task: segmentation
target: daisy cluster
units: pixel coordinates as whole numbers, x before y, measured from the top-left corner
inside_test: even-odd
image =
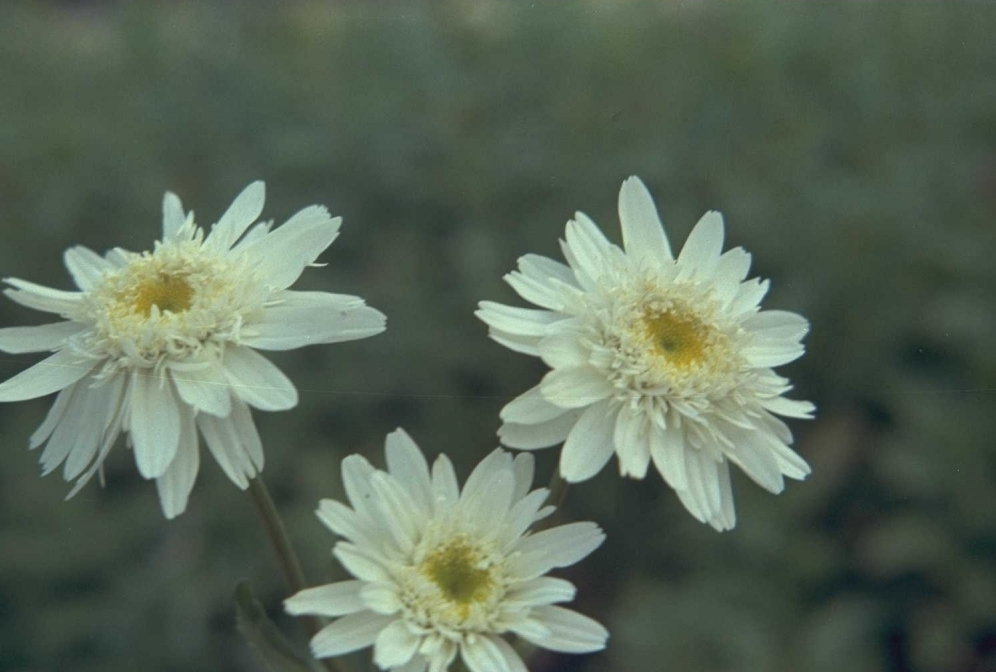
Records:
[[[774,494],[784,489],[784,478],[803,479],[810,468],[790,447],[793,437],[783,418],[812,418],[813,404],[785,397],[792,385],[772,369],[801,357],[809,323],[794,312],[759,309],[769,282],[747,278],[751,256],[739,247],[723,252],[723,218],[714,211],[703,216],[675,257],[649,192],[638,177],[626,179],[618,198],[623,247],[611,243],[592,220],[580,212],[568,223],[561,245],[566,263],[527,253],[504,279],[535,309],[482,301],[477,315],[489,326],[491,339],[517,352],[538,357],[551,369],[540,382],[503,407],[498,435],[503,445],[526,452],[563,444],[556,479],[574,483],[591,479],[616,455],[620,476],[643,479],[652,465],[695,518],[721,531],[735,527],[730,464]],[[250,410],[289,410],[299,401],[295,385],[260,352],[365,338],[384,331],[386,317],[356,296],[289,289],[338,235],[342,221],[317,204],[303,209],[277,228],[258,220],[264,205],[264,184],[250,184],[209,230],[200,227],[172,192],[164,197],[162,236],[149,251],[138,253],[116,248],[102,255],[80,246],[65,251],[65,264],[78,289],[67,292],[8,277],[8,298],[61,319],[48,325],[0,328],[0,350],[10,353],[50,352],[49,357],[0,384],[0,402],[18,401],[56,394],[55,402],[28,444],[40,448],[44,475],[61,466],[74,494],[102,469],[119,436],[125,435],[141,477],[155,481],[165,518],[184,512],[199,468],[201,439],[229,479],[244,490],[264,467],[264,453]],[[443,672],[459,657],[471,672],[526,670],[522,653],[507,638],[559,652],[588,653],[604,649],[609,633],[598,622],[560,605],[574,599],[575,585],[548,572],[572,565],[593,552],[606,537],[594,522],[548,525],[553,509],[548,488],[533,489],[533,455],[494,450],[477,465],[462,487],[446,454],[430,464],[413,440],[400,428],[387,436],[383,471],[358,454],[345,458],[340,470],[348,504],[322,499],[316,515],[337,537],[332,554],[353,578],[300,591],[285,601],[288,613],[333,619],[310,642],[316,658],[336,657],[371,646],[378,668],[403,672]]]

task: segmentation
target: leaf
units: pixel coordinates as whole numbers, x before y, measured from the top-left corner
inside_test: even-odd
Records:
[[[234,597],[237,628],[250,647],[254,650],[268,672],[313,672],[314,668],[303,658],[298,653],[268,616],[262,605],[256,598],[248,580],[242,579],[236,586]]]

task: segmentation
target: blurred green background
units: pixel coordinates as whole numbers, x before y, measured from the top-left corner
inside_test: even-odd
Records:
[[[806,357],[782,370],[819,409],[816,421],[791,423],[814,475],[775,498],[735,475],[738,527],[721,535],[693,520],[655,473],[644,482],[620,481],[613,467],[568,493],[568,516],[602,523],[609,541],[588,560],[562,573],[579,584],[578,609],[605,622],[613,633],[607,651],[589,657],[540,656],[531,670],[979,672],[996,669],[996,128],[996,6],[973,2],[504,2],[497,0],[357,2],[0,4],[0,274],[69,289],[60,253],[72,244],[145,250],[159,234],[162,191],[174,189],[205,226],[254,178],[267,180],[266,218],[285,219],[302,206],[320,202],[346,219],[341,236],[299,286],[361,295],[389,316],[388,331],[374,339],[273,355],[302,391],[298,409],[256,416],[269,460],[264,474],[314,581],[343,576],[328,554],[334,539],[311,514],[319,498],[342,496],[337,467],[343,455],[361,451],[380,465],[384,434],[403,425],[429,454],[453,455],[462,475],[495,444],[499,408],[542,376],[544,365],[492,343],[472,313],[481,298],[521,304],[500,278],[527,251],[555,256],[566,219],[583,209],[618,242],[615,200],[623,178],[638,173],[652,190],[675,246],[707,208],[725,212],[729,244],[752,251],[757,274],[774,279],[766,307],[800,311],[814,323]],[[231,596],[237,578],[249,577],[277,622],[303,647],[301,626],[279,614],[284,588],[247,498],[206,458],[186,515],[164,522],[152,484],[141,481],[123,445],[109,459],[106,488],[91,484],[71,502],[59,474],[43,479],[26,441],[51,402],[0,405],[0,671],[261,670],[234,629]],[[39,324],[46,317],[3,300],[0,325]],[[2,356],[0,378],[12,376],[38,358]],[[539,453],[539,479],[548,479],[556,452]]]

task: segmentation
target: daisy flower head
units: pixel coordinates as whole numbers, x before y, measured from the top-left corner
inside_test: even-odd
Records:
[[[624,248],[611,244],[591,219],[579,211],[568,224],[561,246],[568,265],[534,254],[524,255],[505,279],[519,295],[540,309],[525,309],[482,300],[477,315],[490,326],[490,337],[514,351],[540,357],[551,369],[540,383],[504,406],[499,436],[505,446],[529,450],[564,443],[558,468],[569,482],[585,481],[600,471],[615,452],[621,476],[644,479],[651,461],[693,516],[721,531],[736,525],[728,464],[736,464],[763,488],[778,494],[784,487],[783,476],[802,480],[810,471],[805,461],[789,448],[793,434],[779,417],[811,418],[813,404],[783,397],[792,385],[771,369],[801,357],[809,322],[796,313],[778,310],[760,311],[759,304],[769,286],[768,280],[747,279],[751,256],[740,247],[722,252],[724,229],[721,214],[708,211],[694,228],[676,259],[648,190],[638,177],[631,177],[622,184],[618,205]]]
[[[459,655],[471,672],[519,672],[527,670],[521,658],[502,635],[512,633],[542,648],[569,653],[589,653],[604,648],[608,633],[600,624],[574,611],[556,605],[574,599],[575,587],[564,579],[545,576],[551,569],[575,564],[603,543],[604,533],[592,522],[578,522],[531,533],[530,525],[553,512],[554,507],[545,505],[547,489],[530,490],[534,468],[532,456],[495,450],[476,466],[461,491],[450,459],[441,454],[430,467],[416,443],[400,428],[386,438],[387,471],[377,470],[363,456],[349,456],[342,462],[342,478],[350,505],[323,499],[316,514],[341,540],[332,552],[354,579],[303,590],[285,601],[287,612],[339,618],[314,636],[310,644],[316,657],[334,657],[374,645],[374,662],[380,669],[407,672],[444,672]]]
[[[248,407],[280,411],[297,405],[297,389],[281,371],[255,350],[280,350],[367,337],[385,330],[385,316],[354,296],[287,289],[337,236],[342,218],[332,218],[323,206],[309,206],[272,231],[270,222],[255,223],[264,206],[264,182],[254,182],[238,196],[208,234],[194,223],[193,212],[185,213],[177,195],[166,193],[163,204],[163,235],[151,251],[135,253],[116,247],[102,256],[80,245],[67,250],[63,259],[79,291],[61,291],[11,277],[4,293],[17,303],[64,318],[42,326],[0,328],[0,350],[8,353],[53,352],[48,358],[0,384],[0,401],[13,402],[59,393],[44,422],[30,438],[31,449],[46,445],[40,457],[44,475],[62,465],[66,481],[77,479],[70,498],[100,469],[120,433],[126,432],[141,476],[155,480],[164,516],[170,519],[183,512],[199,468],[198,430],[226,475],[242,489],[264,466],[263,450]]]

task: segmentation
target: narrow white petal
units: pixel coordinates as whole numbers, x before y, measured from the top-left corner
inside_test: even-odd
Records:
[[[763,437],[759,438],[756,433],[748,430],[730,431],[730,438],[733,444],[733,448],[725,448],[724,452],[731,461],[739,466],[748,476],[762,487],[775,494],[780,493],[784,488],[784,481],[781,471],[772,451]]]
[[[488,490],[496,484],[498,480],[514,481],[514,476],[511,472],[512,457],[506,452],[499,449],[495,449],[479,462],[470,475],[464,485],[460,498],[462,505],[485,496]],[[511,489],[508,489],[508,496],[511,496]]]
[[[399,586],[392,582],[371,582],[365,581],[360,593],[360,597],[365,607],[376,613],[383,614],[393,614],[403,610],[404,606],[399,594]]]
[[[685,473],[685,441],[683,431],[669,424],[664,430],[654,426],[650,430],[650,444],[651,456],[655,466],[668,485],[677,490],[687,489],[687,479]]]
[[[248,486],[248,479],[254,477],[257,471],[240,441],[238,433],[231,418],[221,418],[207,414],[197,414],[196,419],[197,425],[203,435],[208,448],[224,472],[239,488],[245,490]]]
[[[261,214],[265,201],[265,184],[261,181],[256,181],[247,186],[235,199],[223,215],[213,227],[205,240],[204,245],[215,250],[228,250],[245,231]]]
[[[381,563],[380,558],[348,542],[338,542],[333,549],[333,554],[347,571],[355,577],[364,581],[373,582],[387,582],[391,580],[391,576]]]
[[[199,468],[199,447],[197,433],[192,411],[184,408],[181,412],[181,432],[177,453],[166,472],[156,480],[157,487],[162,510],[166,519],[172,519],[185,511]]]
[[[548,325],[565,318],[562,314],[550,311],[509,306],[491,301],[481,301],[475,314],[488,325],[500,331],[527,336],[542,336],[546,334]]]
[[[489,635],[482,635],[472,638],[465,638],[462,642],[460,647],[462,660],[471,672],[520,672],[526,669],[519,656],[511,647],[505,648],[500,646],[497,642],[503,642],[500,638]]]
[[[542,395],[539,384],[519,396],[504,406],[500,413],[501,419],[506,422],[522,424],[536,424],[548,421],[559,417],[565,413],[565,409],[550,402]]]
[[[522,580],[526,580],[538,577],[557,567],[564,567],[574,564],[590,554],[605,540],[605,533],[593,522],[576,522],[542,531],[524,538],[514,547],[516,552],[510,560],[511,571]]]
[[[176,455],[181,431],[180,413],[175,393],[169,380],[163,376],[153,375],[143,369],[132,374],[130,394],[130,430],[137,467],[142,476],[147,479],[157,478],[163,475]]]
[[[563,299],[559,288],[548,280],[540,280],[520,272],[513,271],[504,276],[504,280],[524,299],[534,304],[550,310],[558,311],[563,308]]]
[[[21,401],[41,397],[68,387],[85,376],[94,368],[95,362],[83,360],[68,350],[61,350],[0,384],[0,402]]]
[[[371,464],[362,456],[354,454],[346,457],[342,462],[340,469],[344,487],[348,500],[356,512],[366,521],[373,521],[378,514],[374,502],[374,492],[370,482],[375,470]]]
[[[231,385],[226,378],[220,365],[213,361],[209,365],[199,368],[187,368],[181,369],[171,368],[170,373],[180,398],[187,404],[201,411],[220,417],[227,417],[231,411]]]
[[[167,191],[164,196],[162,208],[163,212],[163,241],[171,240],[175,238],[184,224],[186,219],[180,198],[173,192]]]
[[[3,291],[13,301],[33,309],[67,316],[78,309],[80,300],[83,295],[82,292],[74,292],[58,290],[15,278],[5,278],[4,281],[15,288]]]
[[[262,444],[253,420],[250,410],[246,404],[237,399],[233,399],[230,419],[235,433],[236,439],[244,452],[248,455],[257,472],[261,472],[264,466],[264,457]]]
[[[516,502],[509,511],[504,522],[504,528],[498,543],[503,547],[515,543],[526,530],[537,518],[537,514],[547,499],[549,492],[545,487],[531,493]]]
[[[420,532],[418,508],[410,494],[398,481],[387,473],[378,471],[371,476],[371,483],[376,498],[375,502],[382,512],[382,518],[386,523],[398,546],[404,552],[410,551],[414,546]]]
[[[431,511],[432,499],[432,484],[427,461],[415,442],[404,430],[399,428],[387,436],[385,443],[385,451],[388,469],[389,473],[401,483],[420,508],[421,515],[426,515]]]
[[[804,419],[811,419],[816,408],[811,402],[789,399],[782,397],[761,400],[762,406],[769,411],[783,416]]]
[[[86,417],[89,410],[88,379],[74,386],[69,396],[64,413],[48,440],[40,458],[43,475],[47,475],[56,469],[67,457],[76,445],[76,440],[84,422],[88,422]]]
[[[756,278],[745,282],[740,285],[737,294],[730,303],[728,309],[728,313],[731,318],[735,318],[750,313],[755,313],[761,300],[763,299],[770,286],[769,281]]]
[[[721,494],[721,506],[719,514],[709,523],[719,531],[723,531],[733,529],[736,524],[736,517],[730,477],[728,461],[725,460],[717,464],[718,478]]]
[[[373,547],[379,531],[364,523],[355,511],[339,501],[328,499],[324,499],[319,501],[319,506],[316,512],[317,517],[333,532],[363,547]]]
[[[386,317],[379,311],[365,305],[363,300],[358,297],[324,292],[283,290],[272,297],[273,303],[265,308],[258,319],[245,324],[242,342],[250,347],[268,350],[286,350],[314,344],[323,344],[361,339],[380,333],[385,329]]]
[[[73,445],[66,459],[63,476],[66,481],[71,481],[81,474],[97,454],[108,423],[112,415],[111,404],[121,403],[118,396],[118,386],[109,381],[94,388],[92,379],[84,379],[78,392],[80,399],[80,417],[71,419],[67,418],[65,425],[72,435],[71,441]],[[45,468],[55,468],[53,463]]]
[[[29,438],[29,449],[36,449],[50,437],[56,427],[63,417],[71,397],[77,386],[85,385],[85,383],[77,382],[59,392],[52,406],[48,412],[43,422]]]
[[[513,459],[513,469],[515,476],[515,488],[513,491],[512,499],[513,503],[520,501],[529,492],[533,482],[535,469],[535,460],[531,454],[527,453],[520,453]]]
[[[469,495],[466,487],[461,498],[462,513],[471,524],[476,524],[481,532],[495,531],[495,521],[502,521],[508,513],[512,500],[512,494],[515,487],[515,477],[510,464],[490,475],[481,488]]]
[[[601,650],[605,647],[609,632],[596,621],[574,611],[554,606],[534,609],[534,616],[550,629],[551,635],[541,640],[531,642],[538,646],[555,651],[567,653],[588,653]]]
[[[547,336],[539,342],[539,353],[545,363],[552,368],[569,368],[583,367],[589,364],[591,356],[590,349],[582,344],[577,334],[573,333],[555,333]]]
[[[685,456],[686,476],[690,493],[698,503],[698,507],[707,521],[713,519],[719,514],[721,505],[721,493],[718,475],[717,462],[700,450],[692,449],[687,451]]]
[[[567,482],[581,482],[594,476],[604,467],[614,452],[613,437],[616,409],[610,406],[608,400],[594,405],[585,410],[565,441],[560,460],[560,472]]]
[[[552,420],[532,425],[526,425],[514,423],[505,423],[498,429],[498,435],[502,444],[514,448],[525,450],[530,450],[548,447],[563,442],[567,437],[581,416],[582,410],[572,411]]]
[[[360,591],[365,582],[357,580],[348,580],[302,590],[284,601],[284,606],[287,613],[293,615],[307,614],[330,617],[335,617],[354,613],[365,609],[364,603],[360,598]]]
[[[629,405],[622,405],[619,410],[614,429],[613,441],[619,461],[620,476],[627,476],[642,480],[646,475],[651,458],[650,453],[649,437],[647,431],[648,419],[642,410],[633,410]]]
[[[760,341],[744,347],[740,350],[740,354],[747,359],[754,368],[766,368],[779,366],[794,361],[803,355],[805,350],[803,345],[789,341],[758,340]]]
[[[316,658],[336,657],[370,646],[374,643],[379,632],[391,622],[396,619],[392,616],[383,616],[366,611],[344,616],[321,630],[312,638],[311,645],[312,651]]]
[[[796,313],[780,310],[766,310],[753,315],[742,323],[745,328],[764,338],[782,341],[792,341],[797,342],[805,337],[810,329],[808,320]]]
[[[437,508],[452,506],[458,501],[460,494],[458,482],[452,463],[445,454],[440,454],[434,462],[432,469],[432,484],[433,498]]]
[[[413,633],[405,621],[401,620],[396,620],[382,629],[376,638],[374,646],[374,663],[383,670],[407,664],[415,654],[423,638]]]
[[[113,265],[95,252],[83,246],[76,246],[66,250],[64,254],[64,262],[76,284],[82,290],[87,290],[103,278],[106,273],[116,269]]]
[[[55,350],[64,346],[67,339],[85,329],[87,325],[71,321],[36,326],[14,327],[0,328],[0,351],[16,354]]]
[[[296,281],[306,266],[310,265],[336,239],[342,221],[341,217],[331,218],[325,207],[314,205],[301,210],[281,226],[240,248],[256,263],[257,270],[274,289],[285,289]]]
[[[491,339],[503,346],[515,352],[532,356],[539,356],[539,351],[538,346],[543,337],[539,336],[529,336],[502,331],[490,326],[488,335]]]
[[[535,254],[525,254],[516,261],[520,271],[525,275],[535,280],[544,281],[553,279],[571,286],[577,287],[577,282],[573,270],[567,265],[544,256]]]
[[[720,256],[719,260],[713,272],[713,288],[715,296],[724,307],[738,295],[741,282],[745,279],[751,265],[751,255],[738,246],[729,250]]]
[[[596,281],[610,269],[613,245],[606,239],[595,223],[583,213],[577,212],[574,220],[568,221],[565,232],[566,244],[573,254],[573,265],[576,271],[580,271],[590,279]]]
[[[604,374],[591,367],[553,369],[545,375],[540,384],[543,396],[552,403],[564,408],[579,408],[593,404],[611,395],[615,389]]]
[[[514,588],[508,595],[508,599],[526,606],[539,606],[572,601],[576,593],[576,587],[567,580],[555,577],[541,576]]]
[[[232,391],[241,399],[250,405],[262,410],[271,411],[286,410],[297,405],[298,399],[297,391],[290,379],[274,364],[251,348],[230,344],[225,350],[222,366],[226,377],[232,387]]]
[[[718,263],[721,254],[724,237],[724,229],[722,215],[714,210],[703,215],[690,234],[678,256],[677,263],[680,269],[679,278],[696,278],[703,279],[711,277]]]
[[[633,176],[625,180],[620,191],[618,203],[618,212],[621,225],[624,245],[627,254],[638,262],[646,261],[656,267],[664,260],[673,260],[673,255],[657,210],[649,191],[639,177]]]

